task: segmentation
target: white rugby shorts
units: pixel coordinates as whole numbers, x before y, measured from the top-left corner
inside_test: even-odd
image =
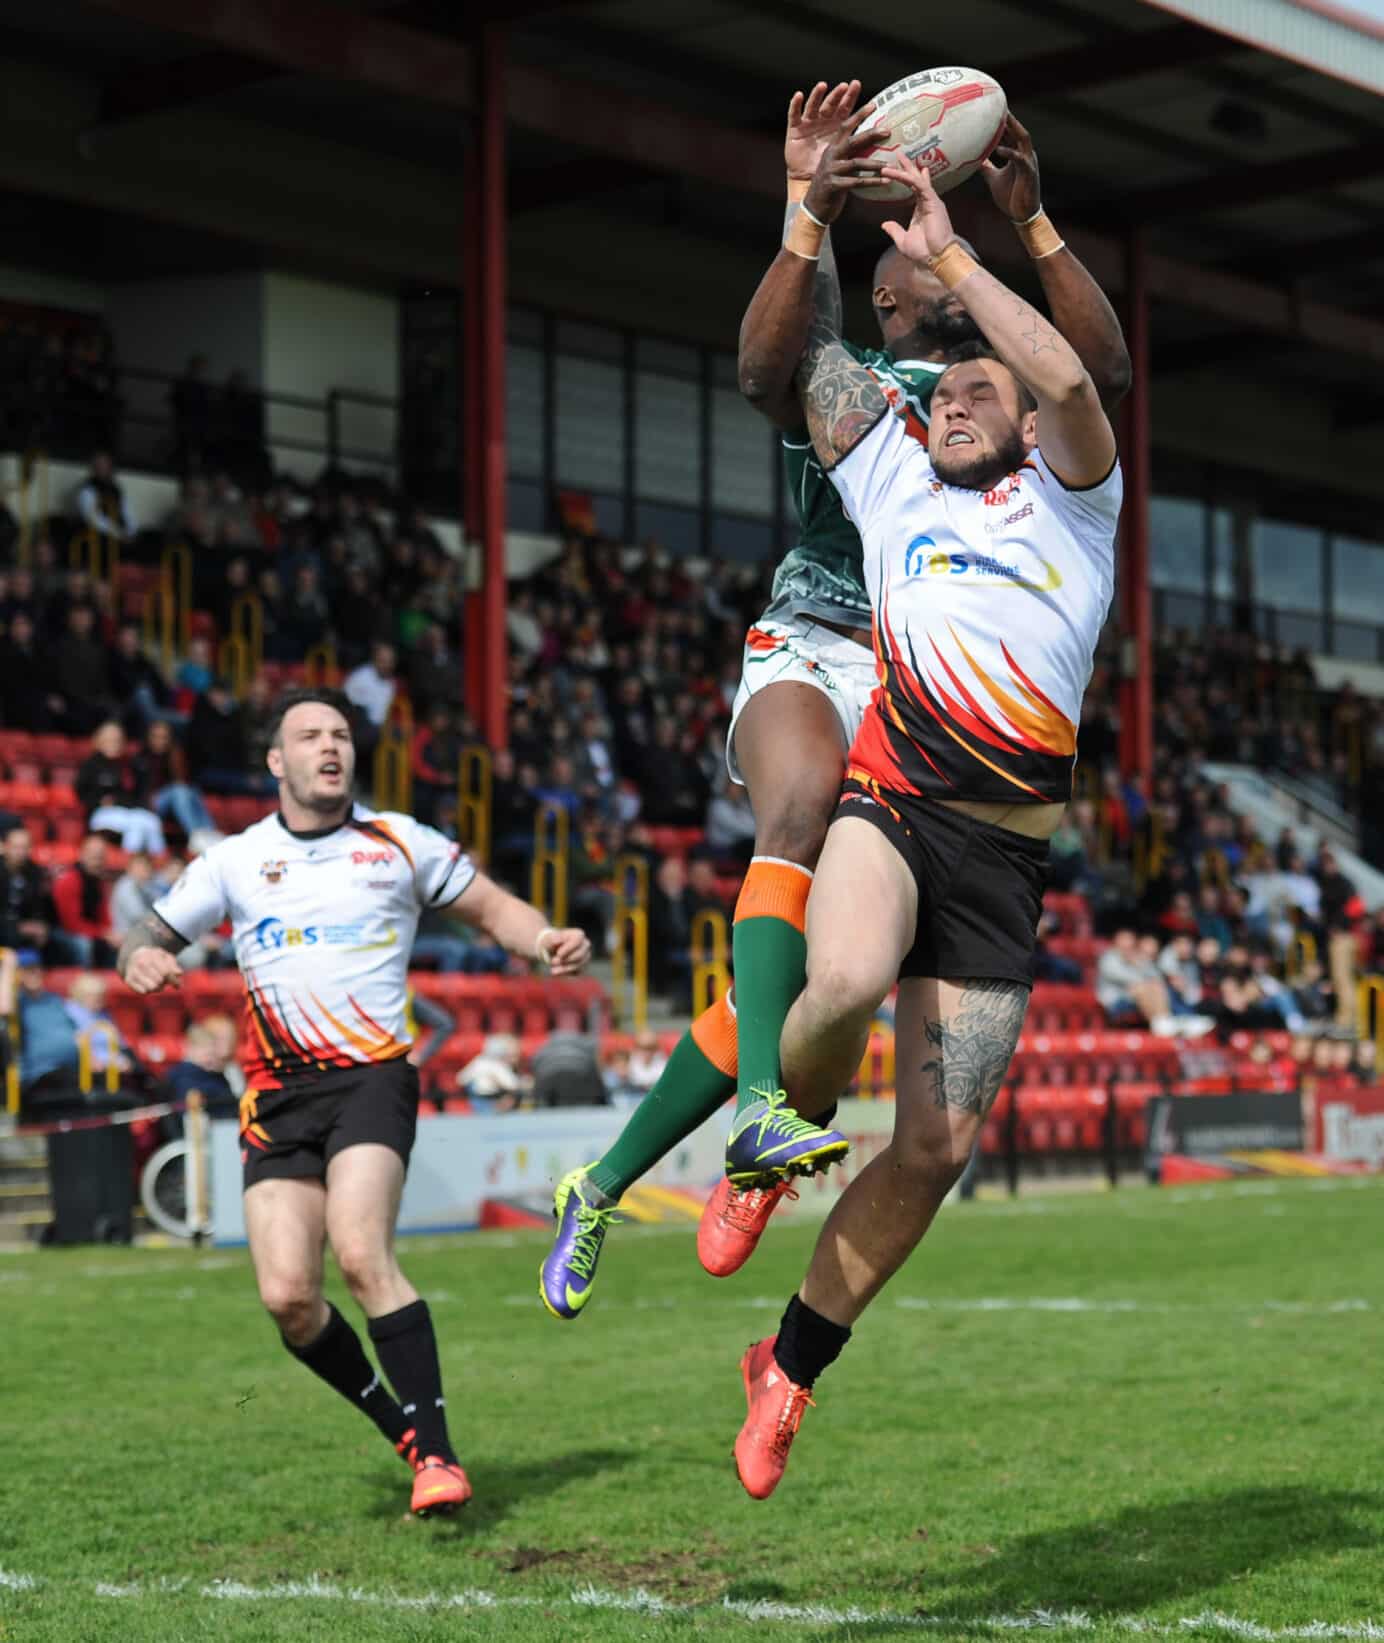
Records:
[[[852,745],[878,679],[873,651],[807,615],[762,618],[749,629],[744,647],[741,679],[733,704],[726,753],[728,771],[733,781],[744,782],[735,754],[735,734],[740,715],[753,696],[770,685],[782,682],[802,683],[823,691],[835,710],[846,750]]]

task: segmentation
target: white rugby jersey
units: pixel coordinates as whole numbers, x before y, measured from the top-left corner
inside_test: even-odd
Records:
[[[1122,496],[1119,462],[1101,483],[1077,490],[1064,485],[1035,448],[1019,469],[985,492],[948,485],[938,478],[927,450],[898,415],[887,414],[830,474],[863,540],[865,583],[870,596],[879,682],[850,756],[851,775],[884,788],[934,797],[1016,802],[1064,802],[1070,798],[1080,706],[1113,590],[1114,543]]]
[[[398,1058],[411,1047],[405,1014],[407,967],[421,910],[451,904],[473,883],[477,869],[454,842],[402,813],[377,813],[356,804],[349,820],[336,828],[292,833],[277,813],[214,845],[194,862],[153,911],[177,933],[191,942],[229,917],[246,995],[247,1024],[253,1052],[244,1070],[251,1089],[272,1089],[293,1076]]]

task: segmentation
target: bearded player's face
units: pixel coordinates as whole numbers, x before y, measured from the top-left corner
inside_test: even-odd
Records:
[[[935,472],[945,483],[969,489],[988,490],[1021,465],[1036,439],[1036,415],[1022,411],[1017,383],[1007,368],[995,360],[979,359],[948,368],[936,385],[930,407],[929,452]]]
[[[340,712],[324,703],[305,703],[291,708],[282,721],[279,736],[267,755],[269,768],[298,806],[326,814],[338,812],[351,796],[354,777],[355,753],[350,726]]]

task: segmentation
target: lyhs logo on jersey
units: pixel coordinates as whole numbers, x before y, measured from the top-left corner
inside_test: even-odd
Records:
[[[369,865],[387,865],[394,860],[394,852],[387,848],[376,850],[354,850],[351,854],[351,863],[356,866]]]
[[[315,945],[319,939],[319,930],[312,926],[302,928],[288,927],[277,917],[267,917],[256,924],[255,935],[257,945],[262,948],[278,948]]]
[[[1021,486],[1021,475],[1011,474],[1003,484],[985,492],[983,500],[986,506],[1005,506],[1019,493]]]
[[[264,880],[269,884],[274,885],[279,883],[283,878],[286,872],[288,864],[282,860],[266,860],[261,865],[259,871]]]

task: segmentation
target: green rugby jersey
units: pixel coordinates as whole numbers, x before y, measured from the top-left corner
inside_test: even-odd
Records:
[[[774,579],[767,618],[800,615],[862,627],[870,626],[870,606],[863,579],[861,542],[857,530],[845,514],[839,494],[819,462],[805,428],[783,436],[786,482],[800,520],[799,538],[780,563]],[[946,365],[918,360],[893,360],[881,350],[861,348],[846,342],[848,352],[883,381],[897,387],[907,400],[908,415],[927,428],[932,391]]]

